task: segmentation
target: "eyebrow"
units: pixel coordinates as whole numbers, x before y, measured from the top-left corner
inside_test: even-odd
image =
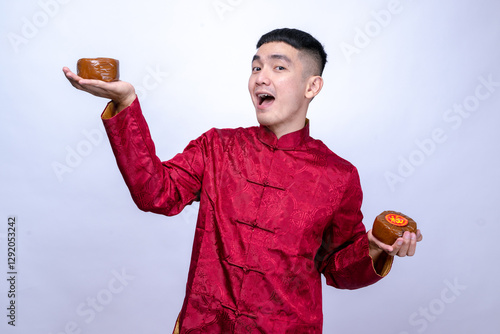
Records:
[[[292,62],[289,57],[285,56],[287,55],[277,54],[273,54],[268,58],[274,59],[278,59],[283,60],[288,63],[292,63]],[[262,58],[258,55],[254,55],[252,61],[260,61],[261,59]]]

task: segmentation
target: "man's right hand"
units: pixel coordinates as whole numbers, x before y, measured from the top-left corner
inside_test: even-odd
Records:
[[[64,67],[63,71],[66,77],[75,88],[87,92],[96,96],[111,99],[115,105],[115,114],[119,112],[132,104],[136,97],[135,89],[130,83],[122,81],[107,82],[99,80],[85,79],[72,72],[68,67]]]

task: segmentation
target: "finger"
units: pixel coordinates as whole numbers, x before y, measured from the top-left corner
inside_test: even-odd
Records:
[[[108,83],[104,81],[100,80],[90,79],[86,79],[82,77],[81,77],[74,73],[67,67],[63,67],[63,71],[68,79],[71,81],[77,82],[79,85],[84,86],[92,86],[102,88],[104,88]]]
[[[379,245],[377,246],[385,252],[389,254],[393,253],[395,252],[394,247],[383,243],[379,243],[381,244],[377,244]]]
[[[111,83],[106,82],[102,80],[90,79],[88,79],[77,77],[80,78],[79,83],[83,85],[99,87],[99,88],[103,88],[110,84]]]
[[[389,253],[393,252],[393,247],[382,242],[373,235],[372,230],[370,230],[366,233],[368,234],[368,238],[371,243],[375,243],[376,246],[386,252]]]
[[[63,67],[63,71],[66,76],[68,79],[72,79],[77,81],[82,78],[78,76],[78,75],[74,73],[67,67]]]
[[[63,71],[66,77],[74,87],[78,89],[83,90],[83,88],[79,83],[82,78],[73,73],[68,67],[63,67]]]
[[[113,99],[117,94],[116,89],[112,83],[105,82],[100,80],[89,79],[85,79],[78,77],[76,78],[81,78],[77,81],[77,85],[81,88],[78,88],[95,96]]]
[[[403,238],[398,238],[390,248],[391,249],[386,250],[386,251],[390,256],[394,256],[397,255],[404,242]]]
[[[416,235],[416,241],[419,242],[423,239],[423,236],[420,230],[418,229],[417,228]]]
[[[109,90],[108,90],[103,87],[99,85],[95,85],[91,83],[86,82],[80,83],[81,84],[82,90],[87,92],[95,96],[100,97],[109,98],[113,98],[113,94],[110,94]]]
[[[74,87],[80,90],[83,90],[83,87],[78,83],[79,82],[73,79],[69,78],[68,79],[73,87]]]
[[[403,257],[407,255],[410,245],[411,240],[411,236],[410,232],[406,231],[403,235],[403,242],[398,252],[397,253],[398,256]]]
[[[407,256],[412,256],[414,255],[416,251],[417,241],[417,237],[415,233],[411,233],[410,240],[409,248],[408,249]]]
[[[100,80],[88,79],[83,78],[72,72],[69,68],[65,67],[63,67],[63,71],[68,79],[69,80],[73,83],[74,83],[82,87],[88,86],[88,87],[92,86],[96,87],[103,88],[102,83],[106,84],[106,82]]]

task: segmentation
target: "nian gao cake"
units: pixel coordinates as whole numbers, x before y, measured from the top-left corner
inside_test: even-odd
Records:
[[[83,58],[78,60],[77,65],[77,75],[83,78],[87,79],[91,79],[102,80],[108,82],[119,80],[119,61],[115,59],[109,58],[105,58],[101,57],[99,58]]]
[[[376,238],[384,243],[392,246],[399,237],[403,237],[404,232],[407,231],[416,233],[417,229],[417,225],[415,221],[411,218],[399,212],[393,211],[385,211],[376,217],[373,226],[372,233]]]

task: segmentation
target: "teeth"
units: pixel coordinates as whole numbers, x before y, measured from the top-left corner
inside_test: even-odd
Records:
[[[259,94],[258,96],[262,98],[266,98],[270,96],[271,95],[265,94]]]

